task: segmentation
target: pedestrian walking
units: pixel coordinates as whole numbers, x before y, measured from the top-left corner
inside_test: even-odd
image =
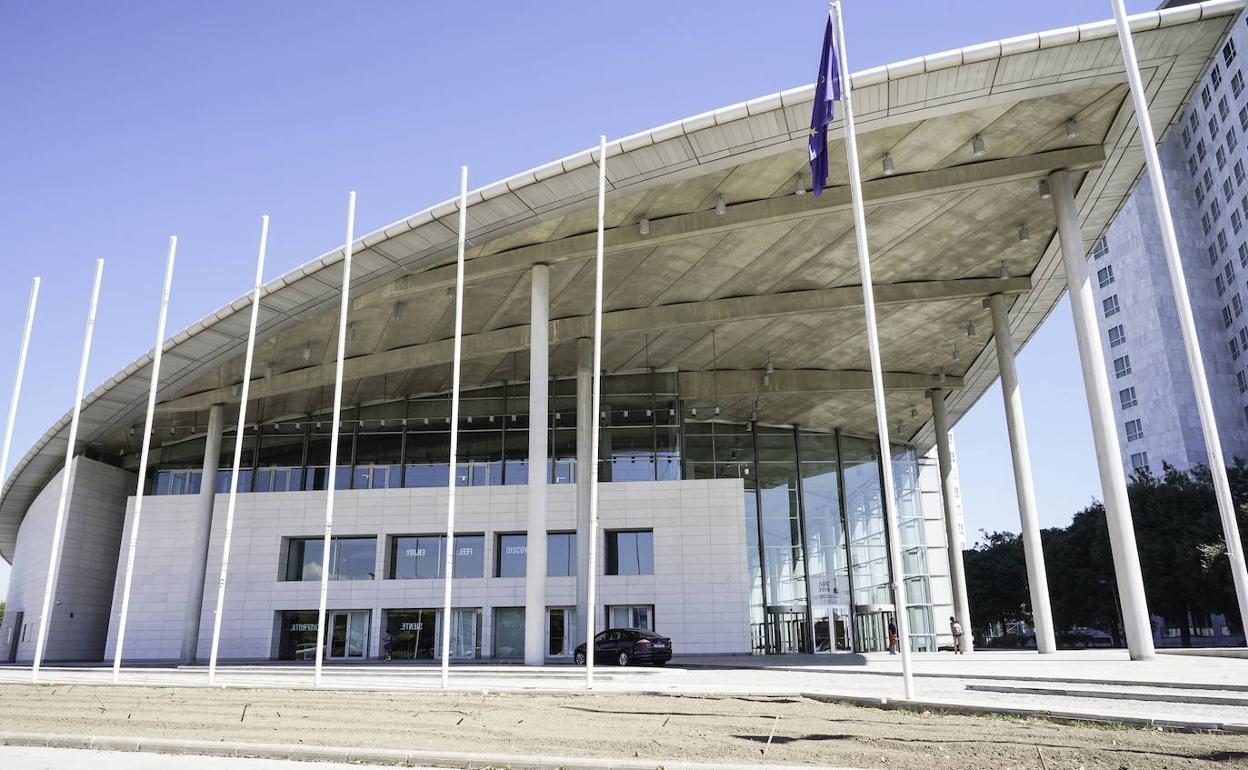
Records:
[[[961,625],[952,615],[949,619],[950,623],[950,628],[954,643],[954,650],[955,654],[964,654],[964,650],[962,645],[963,629]]]
[[[893,655],[897,654],[899,649],[898,642],[898,633],[895,621],[890,620],[888,624],[889,655]]]

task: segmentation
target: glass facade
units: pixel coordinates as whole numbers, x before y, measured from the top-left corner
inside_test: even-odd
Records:
[[[626,531],[609,531],[605,532],[606,542],[606,559],[605,574],[610,575],[649,575],[654,573],[653,530],[628,530]]]
[[[445,631],[441,609],[428,608],[424,609],[393,609],[384,611],[384,628],[381,640],[381,653],[385,660],[418,660],[439,658],[442,635]],[[454,608],[452,612],[450,651],[451,658],[480,658],[481,610],[476,608]]]
[[[420,536],[396,536],[391,538],[388,577],[392,579],[431,579],[444,577],[446,535],[424,535]],[[484,534],[456,534],[454,539],[456,552],[453,561],[453,574],[455,578],[484,578],[484,561],[485,555]]]
[[[711,421],[680,405],[675,373],[648,373],[604,377],[598,477],[605,482],[739,478],[743,483],[750,614],[755,653],[876,649],[877,628],[886,627],[896,611],[890,585],[889,546],[878,444],[874,439],[780,427]],[[444,396],[405,399],[344,409],[336,477],[339,488],[443,487],[449,476],[450,401]],[[526,383],[509,383],[462,394],[456,483],[461,486],[528,484],[528,388]],[[240,491],[275,492],[324,488],[328,477],[330,418],[324,413],[253,427],[244,437]],[[913,448],[897,447],[891,460],[897,487],[895,507],[906,574],[905,593],[914,649],[936,649],[916,457]],[[548,484],[575,483],[577,411],[574,379],[554,379],[550,386]],[[155,494],[190,494],[199,491],[203,436],[162,445],[148,487]],[[436,534],[390,538],[385,575],[401,579],[437,578],[442,575],[444,538]],[[605,574],[652,574],[654,570],[652,530],[606,532]],[[525,577],[527,548],[525,533],[496,533],[494,577]],[[576,575],[575,534],[548,533],[549,576]],[[484,576],[484,535],[457,536],[456,576]],[[292,541],[288,580],[319,578],[319,541]],[[349,545],[362,553],[338,566],[342,579],[372,579],[373,540]],[[228,433],[223,440],[218,490],[228,491],[235,439]],[[494,646],[510,655],[515,646],[505,634]]]
[[[864,629],[885,625],[893,611],[882,477],[877,441],[840,434],[714,422],[686,421],[684,425],[685,478],[739,478],[743,480],[753,648],[760,653],[886,649],[874,633],[852,633],[850,617],[872,615],[871,623],[858,623]],[[918,479],[918,462],[913,448],[896,446],[892,460],[898,499],[896,506],[906,575],[907,605],[913,650],[936,650]]]
[[[336,489],[441,487],[447,485],[449,470],[450,398],[442,394],[342,409]],[[674,372],[608,376],[603,379],[600,481],[675,480],[681,479],[679,413]],[[528,384],[510,383],[462,393],[457,482],[461,487],[528,483]],[[332,424],[330,411],[249,427],[245,434],[238,488],[239,492],[275,492],[326,489]],[[575,483],[576,413],[575,379],[556,379],[550,384],[548,484]],[[193,494],[199,491],[205,437],[200,433],[171,439],[156,450],[148,485],[149,494]],[[223,433],[217,483],[218,492],[228,492],[237,432],[230,430]],[[126,458],[126,466],[137,466],[137,456]]]
[[[329,580],[371,580],[375,578],[376,550],[376,537],[337,537],[331,539]],[[320,581],[322,572],[323,538],[290,538],[287,542],[284,581]]]

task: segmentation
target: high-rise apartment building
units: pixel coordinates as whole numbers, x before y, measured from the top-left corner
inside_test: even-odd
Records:
[[[1231,28],[1180,119],[1161,143],[1161,159],[1225,457],[1248,457],[1248,239],[1248,88],[1245,83],[1248,60],[1248,18],[1241,15]],[[1128,473],[1145,466],[1158,475],[1166,463],[1181,469],[1208,462],[1149,181],[1146,177],[1125,203],[1104,237],[1097,241],[1088,257],[1096,276],[1103,349],[1119,412],[1118,428],[1123,462]]]

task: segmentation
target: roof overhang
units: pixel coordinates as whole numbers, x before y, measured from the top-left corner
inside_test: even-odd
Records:
[[[1077,203],[1086,245],[1101,235],[1141,175],[1142,164],[1112,20],[961,48],[859,72],[852,77],[864,167],[889,152],[899,159],[896,177],[868,174],[864,183],[880,260],[881,323],[895,326],[896,353],[926,367],[892,372],[889,413],[910,412],[914,391],[935,375],[926,328],[969,316],[982,295],[999,291],[1016,295],[1009,317],[1016,345],[1026,342],[1053,309],[1066,285],[1052,227],[1032,227],[1035,248],[1024,253],[965,218],[977,207],[1012,206],[1028,216],[1027,187],[1054,169],[1078,170]],[[834,185],[821,198],[791,193],[803,165],[813,87],[804,86],[674,122],[608,143],[608,270],[629,268],[638,291],[608,299],[608,333],[646,337],[666,335],[657,353],[673,360],[693,393],[703,386],[701,373],[724,369],[742,404],[767,396],[779,415],[801,415],[805,425],[828,419],[859,419],[871,409],[854,343],[784,367],[772,394],[759,390],[757,352],[777,341],[839,328],[852,338],[862,290],[837,253],[849,233],[844,165],[832,151]],[[473,340],[481,355],[465,364],[472,382],[497,380],[502,357],[526,345],[524,273],[539,261],[563,271],[554,283],[569,299],[555,299],[553,332],[569,339],[584,334],[583,268],[591,256],[598,159],[595,147],[470,192],[468,218],[470,298],[477,291]],[[362,237],[353,245],[353,315],[415,298],[431,334],[424,339],[398,339],[381,324],[370,350],[351,357],[360,381],[355,400],[367,399],[369,377],[445,360],[446,299],[457,236],[457,200],[451,199]],[[1131,21],[1158,136],[1168,132],[1244,0],[1218,0],[1132,16]],[[159,397],[166,415],[229,399],[247,334],[250,296],[243,296],[165,342]],[[320,329],[325,343],[338,300],[343,252],[340,247],[266,284],[262,291],[258,333],[278,357],[281,336]],[[79,448],[112,448],[130,425],[141,423],[153,356],[148,352],[93,391],[82,404]],[[20,523],[29,503],[64,463],[69,421],[67,413],[28,450],[7,481],[0,502],[0,555],[11,559]],[[947,406],[956,421],[997,377],[995,358],[982,333],[961,368],[942,381],[955,388]],[[325,377],[321,356],[308,366],[290,365],[256,389],[272,388],[273,414],[295,409],[294,396]],[[743,350],[734,364],[700,359],[691,339],[719,323]],[[790,266],[814,258],[807,283],[791,277],[760,290],[750,272],[763,259]],[[721,288],[697,295],[661,266],[691,259]],[[1074,113],[1088,129],[1080,139],[1035,133],[1037,122],[1062,122]],[[607,339],[614,370],[638,369],[640,345]],[[971,163],[950,149],[991,129],[991,156]],[[999,263],[1008,261],[1025,286],[967,289],[967,281],[995,281]],[[930,421],[923,419],[902,435],[924,448],[932,442]],[[816,408],[810,394],[841,394],[834,410]],[[411,390],[437,392],[438,382],[411,375]],[[711,194],[730,203],[723,215],[714,213]],[[972,234],[974,247],[960,250],[951,242]],[[818,240],[819,257],[804,255],[803,245]],[[909,312],[888,314],[889,296]],[[650,233],[641,236],[638,217],[650,219]],[[819,323],[801,324],[816,307]],[[839,147],[840,123],[830,133]]]

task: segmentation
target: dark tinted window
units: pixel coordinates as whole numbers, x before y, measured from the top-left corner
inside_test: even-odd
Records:
[[[391,540],[390,578],[407,579],[441,578],[445,568],[444,535],[427,536],[398,536]],[[484,535],[461,535],[456,534],[454,541],[456,550],[453,567],[455,578],[479,578],[484,576]]]
[[[576,550],[576,535],[573,531],[548,533],[548,564],[547,576],[552,577],[573,576],[577,575],[576,566],[577,557]]]
[[[527,538],[525,534],[500,534],[498,538],[497,563],[496,577],[524,577],[526,573],[527,547]]]
[[[329,580],[370,580],[374,578],[376,537],[332,538]],[[320,581],[321,575],[323,538],[292,538],[288,542],[285,577],[289,581]]]
[[[635,530],[606,532],[607,558],[606,575],[645,575],[654,573],[653,554],[653,530]]]

